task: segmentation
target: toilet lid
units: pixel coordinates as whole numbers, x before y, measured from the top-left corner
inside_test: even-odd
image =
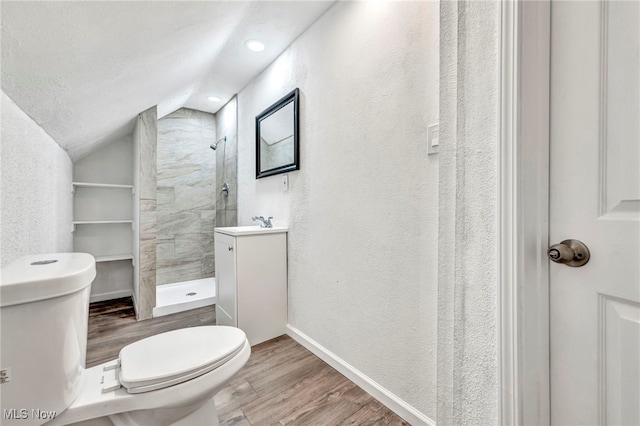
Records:
[[[200,326],[170,331],[143,339],[127,346],[122,349],[119,356],[121,366],[120,375],[120,381],[129,393],[140,393],[159,389],[186,381],[206,373],[220,366],[232,358],[241,350],[246,339],[245,333],[238,328],[223,326]]]

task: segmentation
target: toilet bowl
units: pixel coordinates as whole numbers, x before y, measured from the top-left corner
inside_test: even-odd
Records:
[[[118,359],[85,370],[82,387],[78,397],[65,411],[49,424],[54,425],[74,424],[79,422],[83,425],[155,425],[159,426],[183,424],[188,425],[218,425],[213,397],[240,369],[250,357],[250,346],[244,333],[240,329],[222,326],[202,326],[171,331],[150,337],[122,348]]]
[[[90,285],[95,276],[95,260],[90,254],[66,253],[25,257],[3,268],[0,286],[1,361],[4,378],[0,398],[4,425],[65,425],[69,424],[130,426],[139,425],[218,425],[213,396],[239,371],[249,358],[250,346],[243,331],[234,327],[216,326],[192,327],[168,332],[142,339],[123,348],[117,359],[88,369],[84,369]]]

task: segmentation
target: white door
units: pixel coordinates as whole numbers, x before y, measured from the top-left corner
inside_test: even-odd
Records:
[[[551,23],[551,124],[550,239],[553,244],[566,239],[579,239],[589,247],[591,258],[585,266],[575,267],[552,263],[550,267],[550,319],[551,419],[553,425],[640,425],[640,59],[640,1],[552,1]]]

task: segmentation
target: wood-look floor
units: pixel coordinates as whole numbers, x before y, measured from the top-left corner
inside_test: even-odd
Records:
[[[289,337],[282,336],[253,347],[249,361],[227,386],[218,393],[215,400],[221,425],[257,426],[262,425],[407,425],[404,421],[353,383]],[[130,299],[126,298],[91,304],[89,316],[89,333],[87,355],[87,366],[92,366],[117,357],[121,348],[130,343],[155,334],[175,329],[193,326],[215,324],[215,307],[207,307],[137,322]]]

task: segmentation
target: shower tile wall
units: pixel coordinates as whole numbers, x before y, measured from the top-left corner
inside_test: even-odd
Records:
[[[157,184],[157,285],[193,280],[214,276],[214,228],[216,224],[216,152],[209,147],[216,139],[216,122],[213,114],[182,108],[158,121]]]
[[[157,189],[155,184],[157,175],[156,161],[157,157],[157,108],[154,106],[138,115],[134,135],[138,155],[139,173],[137,190],[139,203],[138,208],[139,215],[138,274],[137,283],[138,287],[137,294],[138,298],[137,315],[138,320],[148,319],[152,317],[152,310],[156,303],[156,236],[158,215],[157,210]]]
[[[217,226],[237,226],[237,97],[234,96],[227,104],[216,113],[217,138],[226,137],[226,142],[221,142],[217,149],[216,182],[217,191],[216,200],[216,218]],[[222,186],[225,181],[229,184],[229,194],[225,196],[222,191]]]

